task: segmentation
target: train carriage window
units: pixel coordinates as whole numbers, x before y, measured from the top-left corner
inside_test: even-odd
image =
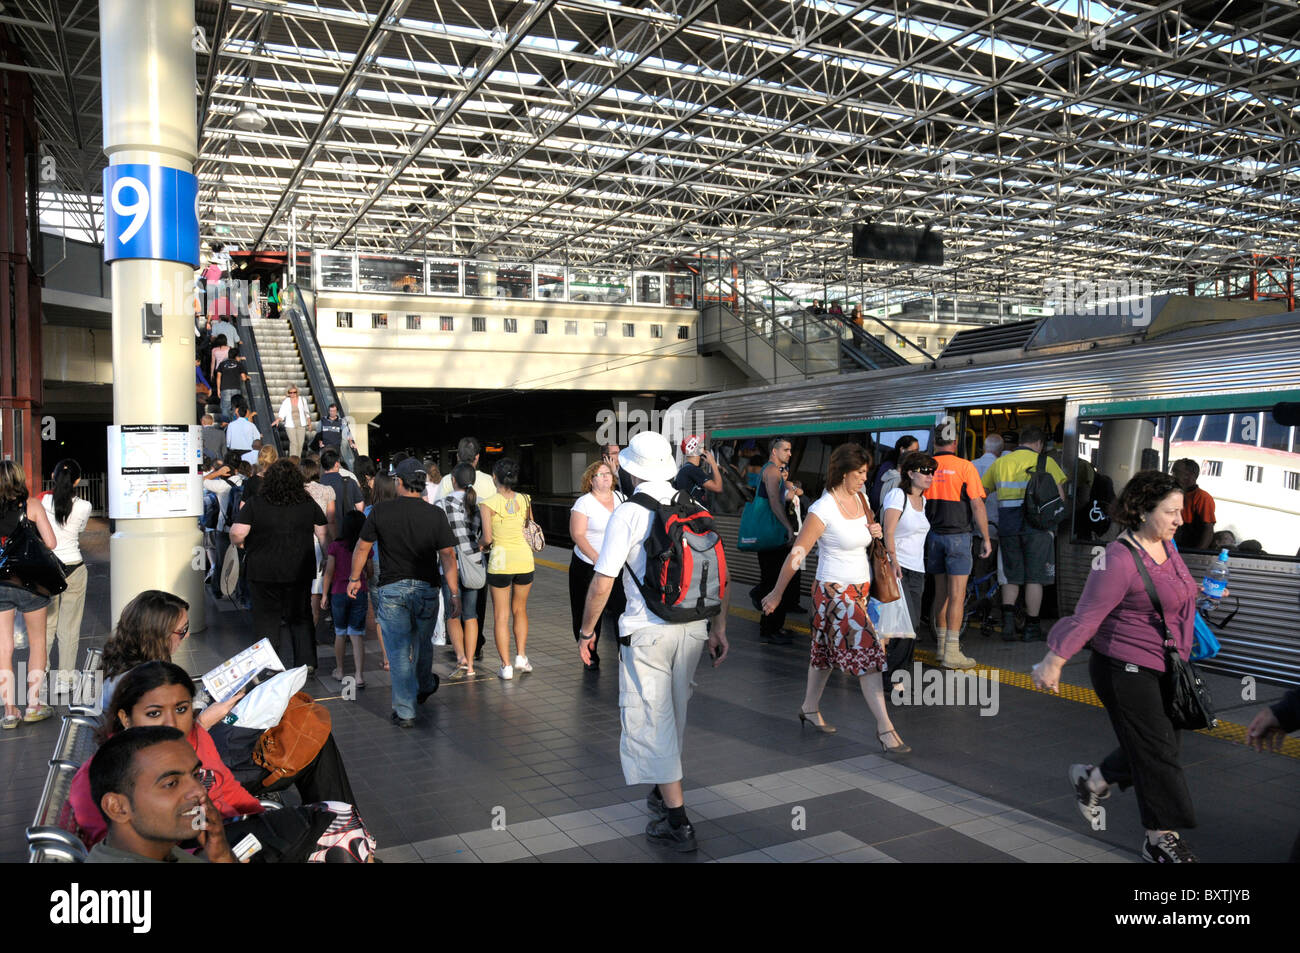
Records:
[[[1074,479],[1074,540],[1087,542],[1114,538],[1118,531],[1110,518],[1110,506],[1135,472],[1147,469],[1161,469],[1166,421],[1161,416],[1098,420],[1080,420],[1078,426],[1078,454]]]
[[[1226,413],[1182,415],[1173,419],[1167,459],[1168,470],[1195,487],[1196,502],[1188,504],[1176,540],[1182,550],[1214,552],[1224,547],[1244,555],[1292,557],[1300,537],[1300,502],[1265,487],[1276,487],[1279,473],[1300,469],[1300,452],[1294,428],[1278,424],[1267,410],[1249,408]]]

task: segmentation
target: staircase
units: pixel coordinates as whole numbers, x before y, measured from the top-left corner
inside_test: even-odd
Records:
[[[300,396],[307,400],[312,422],[318,422],[321,415],[288,319],[284,317],[274,318],[249,318],[255,334],[258,356],[273,418],[286,396],[290,386],[296,386]],[[300,448],[286,449],[278,434],[275,438],[278,450],[283,454],[297,453]],[[269,419],[264,426],[264,431],[270,424]]]

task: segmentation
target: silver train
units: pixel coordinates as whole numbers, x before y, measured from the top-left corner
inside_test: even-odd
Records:
[[[1300,313],[1270,314],[1278,305],[1172,296],[1156,300],[1143,322],[1121,315],[1060,316],[961,332],[936,362],[699,396],[673,405],[664,416],[663,430],[676,447],[685,433],[706,433],[713,446],[765,453],[768,438],[779,434],[796,440],[793,478],[801,478],[811,495],[820,494],[829,450],[850,439],[888,449],[901,433],[915,433],[927,447],[927,428],[949,415],[964,433],[963,456],[982,454],[982,436],[1037,422],[1057,437],[1057,458],[1071,478],[1072,515],[1056,533],[1056,596],[1062,615],[1075,605],[1096,555],[1117,530],[1113,525],[1100,534],[1087,518],[1092,488],[1105,476],[1117,494],[1132,473],[1190,457],[1202,468],[1199,485],[1215,498],[1218,541],[1230,549],[1231,590],[1240,610],[1219,632],[1223,651],[1205,667],[1294,686],[1300,678],[1300,428],[1280,425],[1269,412],[1277,402],[1300,400]],[[734,582],[733,604],[746,606],[745,592],[758,576],[754,557],[734,550],[738,515],[720,517]],[[1198,579],[1215,554],[1184,552],[1189,566]]]

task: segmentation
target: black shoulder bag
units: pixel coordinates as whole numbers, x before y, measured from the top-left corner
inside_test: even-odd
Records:
[[[15,528],[5,541],[0,553],[0,584],[22,588],[38,596],[52,597],[61,593],[67,589],[66,571],[62,563],[44,543],[37,527],[26,515],[25,504]]]
[[[1175,728],[1188,730],[1213,729],[1218,723],[1210,691],[1191,662],[1183,659],[1177,652],[1175,640],[1167,625],[1161,602],[1136,546],[1128,540],[1120,538],[1121,542],[1128,548],[1134,560],[1149,598],[1157,613],[1163,634],[1163,646],[1166,664],[1167,689],[1165,700],[1166,712]]]

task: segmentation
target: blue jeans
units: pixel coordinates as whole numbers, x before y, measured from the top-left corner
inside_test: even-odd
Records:
[[[229,389],[220,391],[220,403],[222,416],[229,420],[233,419],[234,415],[233,404],[233,397],[242,392],[238,389]]]
[[[434,692],[436,686],[432,669],[433,655],[431,638],[436,624],[439,601],[439,590],[428,582],[406,579],[378,587],[374,591],[376,619],[381,628],[390,666],[393,708],[399,718],[414,718],[418,692]]]

